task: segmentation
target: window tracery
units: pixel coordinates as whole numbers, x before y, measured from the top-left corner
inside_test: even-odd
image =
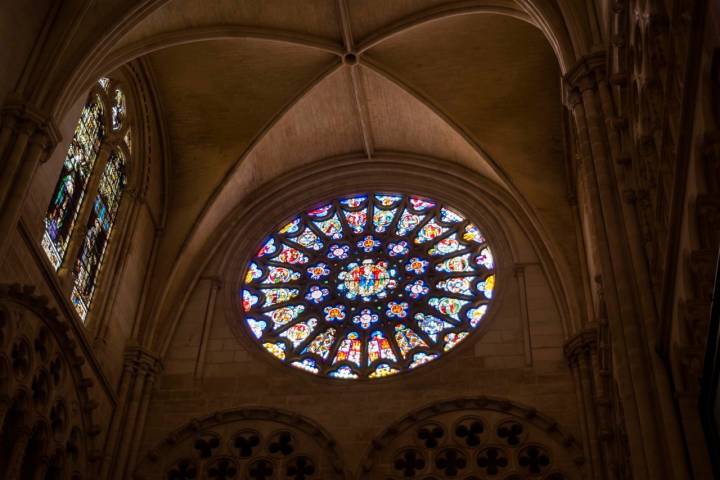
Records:
[[[127,120],[128,115],[126,98],[123,90],[110,79],[103,76],[91,93],[83,110],[65,159],[56,188],[46,214],[42,245],[53,267],[57,270],[65,263],[72,275],[71,301],[81,319],[85,320],[92,301],[103,261],[113,229],[126,182],[127,154],[131,151],[132,135]],[[80,248],[71,248],[71,238],[76,238]],[[86,196],[91,203],[90,208],[85,208]]]
[[[375,440],[369,456],[363,463],[362,479],[381,478],[391,480],[404,478],[426,480],[453,478],[468,480],[491,478],[510,480],[525,478],[536,478],[540,480],[567,480],[582,477],[579,468],[585,462],[571,437],[564,437],[559,431],[556,423],[534,411],[504,400],[483,397],[478,399],[465,399],[440,403],[411,414],[387,429],[385,433]]]
[[[28,294],[33,290],[18,287],[0,288],[0,448],[0,478],[70,478],[79,480],[88,474],[90,465],[94,460],[95,439],[102,429],[93,422],[94,399],[90,397],[93,381],[85,376],[82,367],[84,359],[78,351],[78,343],[68,333],[70,329],[57,318],[57,311],[46,306],[47,301]]]
[[[65,256],[67,246],[80,207],[102,142],[105,137],[104,119],[105,109],[100,96],[91,94],[85,106],[82,111],[72,139],[56,186],[45,217],[45,230],[42,245],[48,257],[55,268],[60,268]]]
[[[477,226],[451,207],[424,197],[391,193],[370,193],[342,197],[297,215],[265,240],[247,266],[241,296],[244,321],[252,336],[270,354],[294,367],[316,374],[345,379],[384,377],[415,368],[436,359],[466,339],[488,313],[495,286],[495,260],[486,239]]]
[[[139,466],[133,478],[164,478],[168,480],[198,479],[202,478],[232,480],[320,480],[345,478],[330,439],[314,425],[297,416],[271,409],[248,409],[228,412],[220,412],[182,428],[168,437],[172,439],[150,453]]]

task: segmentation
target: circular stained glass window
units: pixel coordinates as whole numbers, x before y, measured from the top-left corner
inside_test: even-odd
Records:
[[[376,193],[344,197],[299,214],[267,238],[248,265],[241,294],[245,325],[264,349],[282,361],[313,374],[352,379],[386,377],[431,362],[460,343],[476,328],[487,314],[493,294],[495,280],[493,254],[479,228],[454,209],[426,197]]]

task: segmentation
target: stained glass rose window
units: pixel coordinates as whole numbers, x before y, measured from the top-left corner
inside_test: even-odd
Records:
[[[313,374],[347,379],[384,377],[415,368],[438,358],[464,340],[486,317],[492,300],[495,281],[495,265],[491,249],[479,228],[455,209],[425,197],[387,193],[353,195],[337,199],[297,215],[264,240],[247,267],[240,296],[245,324],[251,336],[268,352],[281,361]]]

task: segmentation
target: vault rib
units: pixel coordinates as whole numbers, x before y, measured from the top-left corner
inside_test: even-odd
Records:
[[[357,67],[358,58],[354,50],[354,42],[349,11],[347,4],[347,0],[337,0],[338,10],[338,17],[342,33],[344,46],[346,51],[343,60],[350,70],[351,83],[353,91],[352,95],[354,99],[359,123],[363,138],[362,141],[367,158],[372,159],[374,147],[366,94],[362,86],[362,80],[361,73]]]
[[[152,327],[146,334],[147,344],[155,346],[162,351],[169,346],[170,339],[156,337],[162,316],[169,317],[170,328],[174,330],[174,326],[179,320],[179,310],[174,310],[172,306],[167,306],[167,298],[172,298],[172,293],[168,290],[180,288],[179,285],[184,285],[183,280],[174,280],[178,275],[190,276],[192,281],[200,272],[188,272],[185,263],[190,255],[185,254],[195,239],[205,219],[218,198],[232,180],[238,169],[255,147],[284,116],[293,107],[324,80],[338,71],[342,67],[342,63],[336,61],[329,64],[315,77],[298,91],[257,133],[235,163],[230,167],[225,175],[215,188],[197,216],[179,248],[168,274],[167,281],[160,294],[149,307],[148,316],[152,319],[150,323]],[[183,303],[187,298],[181,294]]]

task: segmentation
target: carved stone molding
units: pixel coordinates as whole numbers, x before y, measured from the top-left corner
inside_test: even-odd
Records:
[[[54,462],[59,462],[80,478],[94,470],[93,465],[100,457],[102,422],[94,412],[100,405],[99,400],[105,400],[94,387],[96,383],[90,364],[71,326],[50,303],[46,297],[36,295],[33,286],[0,285],[0,362],[3,372],[0,389],[9,402],[2,402],[8,410],[1,409],[5,422],[0,421],[4,434],[18,439],[16,419],[22,419],[24,427],[33,428],[27,447],[33,446],[33,455],[46,451],[55,455]],[[16,474],[9,470],[0,473],[11,476]],[[23,472],[36,467],[25,465]],[[46,433],[38,432],[39,427],[45,428]],[[15,446],[20,450],[21,445],[15,441]],[[9,465],[8,469],[21,467]]]
[[[280,479],[329,480],[345,478],[344,469],[334,440],[319,425],[297,414],[273,408],[254,407],[214,412],[204,417],[193,419],[183,426],[169,433],[163,442],[151,450],[139,464],[132,478],[138,479],[173,478],[209,478],[245,479]]]
[[[493,476],[502,474],[501,478],[524,478],[528,475],[539,478],[556,479],[581,478],[585,459],[579,444],[572,435],[565,432],[556,421],[534,409],[506,399],[482,396],[444,401],[410,413],[389,427],[374,440],[361,466],[359,479],[398,478],[443,478],[457,476],[464,479],[467,475]]]
[[[570,365],[577,364],[579,356],[595,350],[598,345],[598,330],[596,326],[591,326],[585,328],[567,340],[564,345],[564,354],[566,359]]]

